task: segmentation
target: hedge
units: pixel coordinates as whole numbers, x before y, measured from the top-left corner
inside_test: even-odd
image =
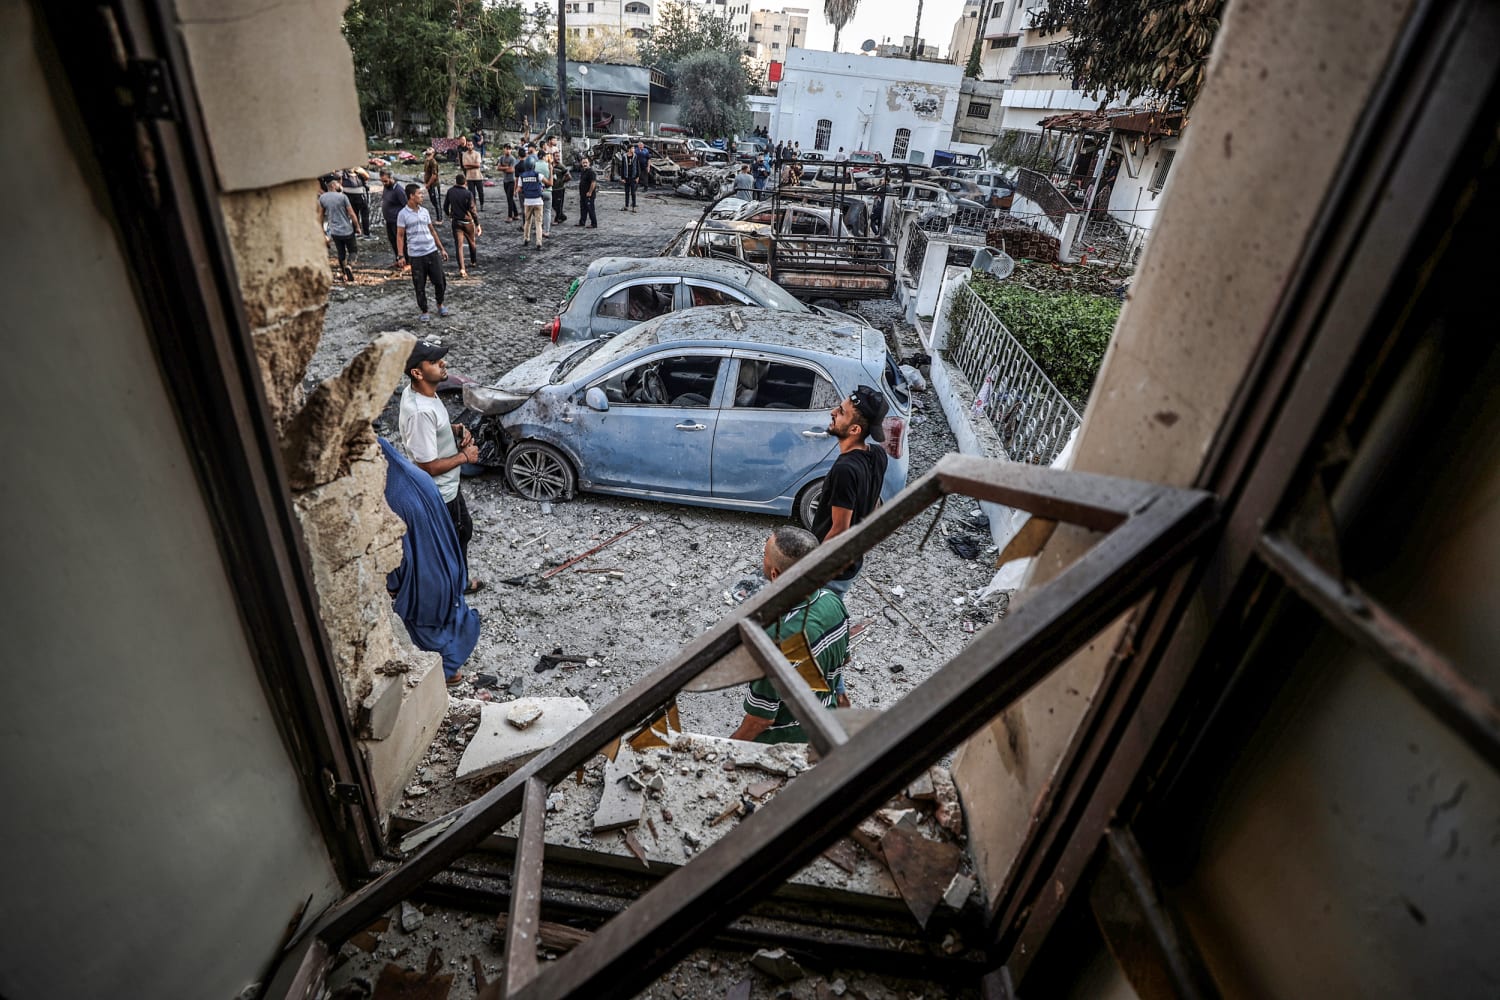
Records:
[[[1073,292],[1039,292],[1009,281],[1003,282],[976,276],[970,287],[994,311],[1018,341],[1077,410],[1083,410],[1107,348],[1122,303],[1115,297]]]

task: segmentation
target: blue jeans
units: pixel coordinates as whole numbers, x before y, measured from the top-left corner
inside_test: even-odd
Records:
[[[837,594],[842,598],[848,591],[858,577],[857,572],[856,575],[845,580],[831,580],[822,585]]]

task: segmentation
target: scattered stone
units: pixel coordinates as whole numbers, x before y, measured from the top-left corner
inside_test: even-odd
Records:
[[[727,772],[732,772],[736,770],[736,766],[733,760],[725,760],[722,765],[722,769]]]
[[[949,931],[945,936],[941,944],[941,948],[944,953],[948,955],[955,955],[964,950],[964,945],[961,938],[956,931]]]
[[[752,956],[750,964],[774,979],[784,983],[793,982],[804,977],[805,973],[799,964],[782,948],[775,949],[761,949]]]
[[[975,884],[974,879],[967,875],[958,872],[953,878],[943,896],[942,901],[946,906],[956,910],[961,909],[967,900]]]
[[[662,818],[669,823],[673,821],[673,812],[668,808],[662,808]]]
[[[399,923],[403,931],[409,934],[421,926],[424,921],[424,916],[420,909],[407,901],[403,901],[400,908]]]
[[[659,773],[654,773],[646,783],[646,787],[652,791],[660,793],[665,791],[666,786],[663,776]]]
[[[919,801],[931,801],[935,796],[934,785],[929,772],[923,772],[907,786],[906,793],[907,797]]]
[[[830,985],[830,990],[834,996],[843,996],[847,991],[847,985],[842,978],[835,978]]]
[[[545,709],[534,699],[525,699],[510,703],[506,716],[506,721],[512,726],[520,730],[525,730],[542,717]]]
[[[939,823],[952,834],[961,836],[964,831],[963,814],[956,787],[947,768],[935,766],[929,771],[934,787],[934,799],[937,803],[936,816]]]
[[[767,779],[755,783],[749,786],[746,790],[751,797],[758,799],[762,798],[779,789],[782,785],[782,781],[775,779]]]
[[[899,663],[892,663],[889,668],[890,673],[895,674],[901,674],[905,669],[904,665]]]
[[[461,781],[507,773],[566,736],[592,714],[587,704],[579,698],[537,698],[532,700],[541,705],[544,714],[525,730],[518,730],[507,722],[510,703],[502,702],[481,705],[478,725],[460,760],[456,776]]]
[[[634,776],[635,754],[628,746],[622,745],[616,760],[605,762],[604,775],[604,791],[593,818],[593,831],[599,832],[633,826],[640,822],[644,809],[644,785]]]
[[[700,846],[702,842],[702,837],[693,831],[684,829],[681,832],[682,839],[689,847],[696,848]]]

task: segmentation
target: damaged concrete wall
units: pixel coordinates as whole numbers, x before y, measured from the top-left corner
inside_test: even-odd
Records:
[[[1164,209],[1096,383],[1077,443],[1074,468],[1178,485],[1192,484],[1274,309],[1304,239],[1410,6],[1403,1],[1376,9],[1348,0],[1309,5],[1287,0],[1256,4],[1230,3],[1192,124],[1175,163],[1172,198]],[[1003,885],[1045,790],[1124,633],[1123,618],[963,747],[954,772],[964,799],[983,888],[992,897]],[[1054,577],[1092,543],[1091,535],[1061,528],[1039,557],[1031,587]],[[1295,116],[1265,114],[1267,95],[1298,108]],[[1290,156],[1298,162],[1297,183],[1287,183],[1283,167]]]
[[[413,337],[405,333],[382,333],[337,376],[304,393],[305,374],[321,335],[331,279],[327,253],[315,215],[316,175],[366,158],[353,86],[352,61],[339,29],[343,0],[318,0],[290,18],[274,5],[243,0],[233,5],[243,16],[226,18],[223,3],[182,0],[178,9],[221,191],[221,206],[246,312],[313,573],[323,623],[342,684],[349,717],[357,725],[381,812],[394,800],[442,717],[447,699],[438,655],[415,650],[392,610],[384,579],[400,561],[403,526],[383,500],[386,467],[370,425],[399,383]],[[309,95],[307,100],[287,101],[286,94]]]
[[[56,102],[45,80],[29,4],[0,3],[0,83],[11,102],[5,129],[15,148],[45,152],[49,179],[66,198],[19,198],[8,215],[13,252],[4,271],[8,314],[0,337],[12,357],[33,359],[7,389],[7,468],[0,503],[5,525],[5,599],[0,605],[12,686],[0,704],[0,754],[6,818],[0,825],[6,903],[0,921],[0,995],[12,998],[233,997],[259,976],[304,901],[319,910],[342,892],[263,689],[188,447],[167,393],[113,225],[92,196],[104,185],[73,107]]]

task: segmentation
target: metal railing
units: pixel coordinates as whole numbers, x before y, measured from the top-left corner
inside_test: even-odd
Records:
[[[1082,423],[1079,414],[987,305],[965,281],[954,289],[948,311],[948,361],[959,369],[977,392],[972,409],[993,422],[1008,459],[1048,466],[1065,446],[1072,431]]]
[[[1062,226],[1064,216],[1079,209],[1046,175],[1033,170],[1023,168],[1016,171],[1017,193],[1039,206],[1044,214],[1058,227]]]
[[[919,225],[913,223],[902,263],[903,273],[915,280],[920,277],[929,240],[928,231]]]

